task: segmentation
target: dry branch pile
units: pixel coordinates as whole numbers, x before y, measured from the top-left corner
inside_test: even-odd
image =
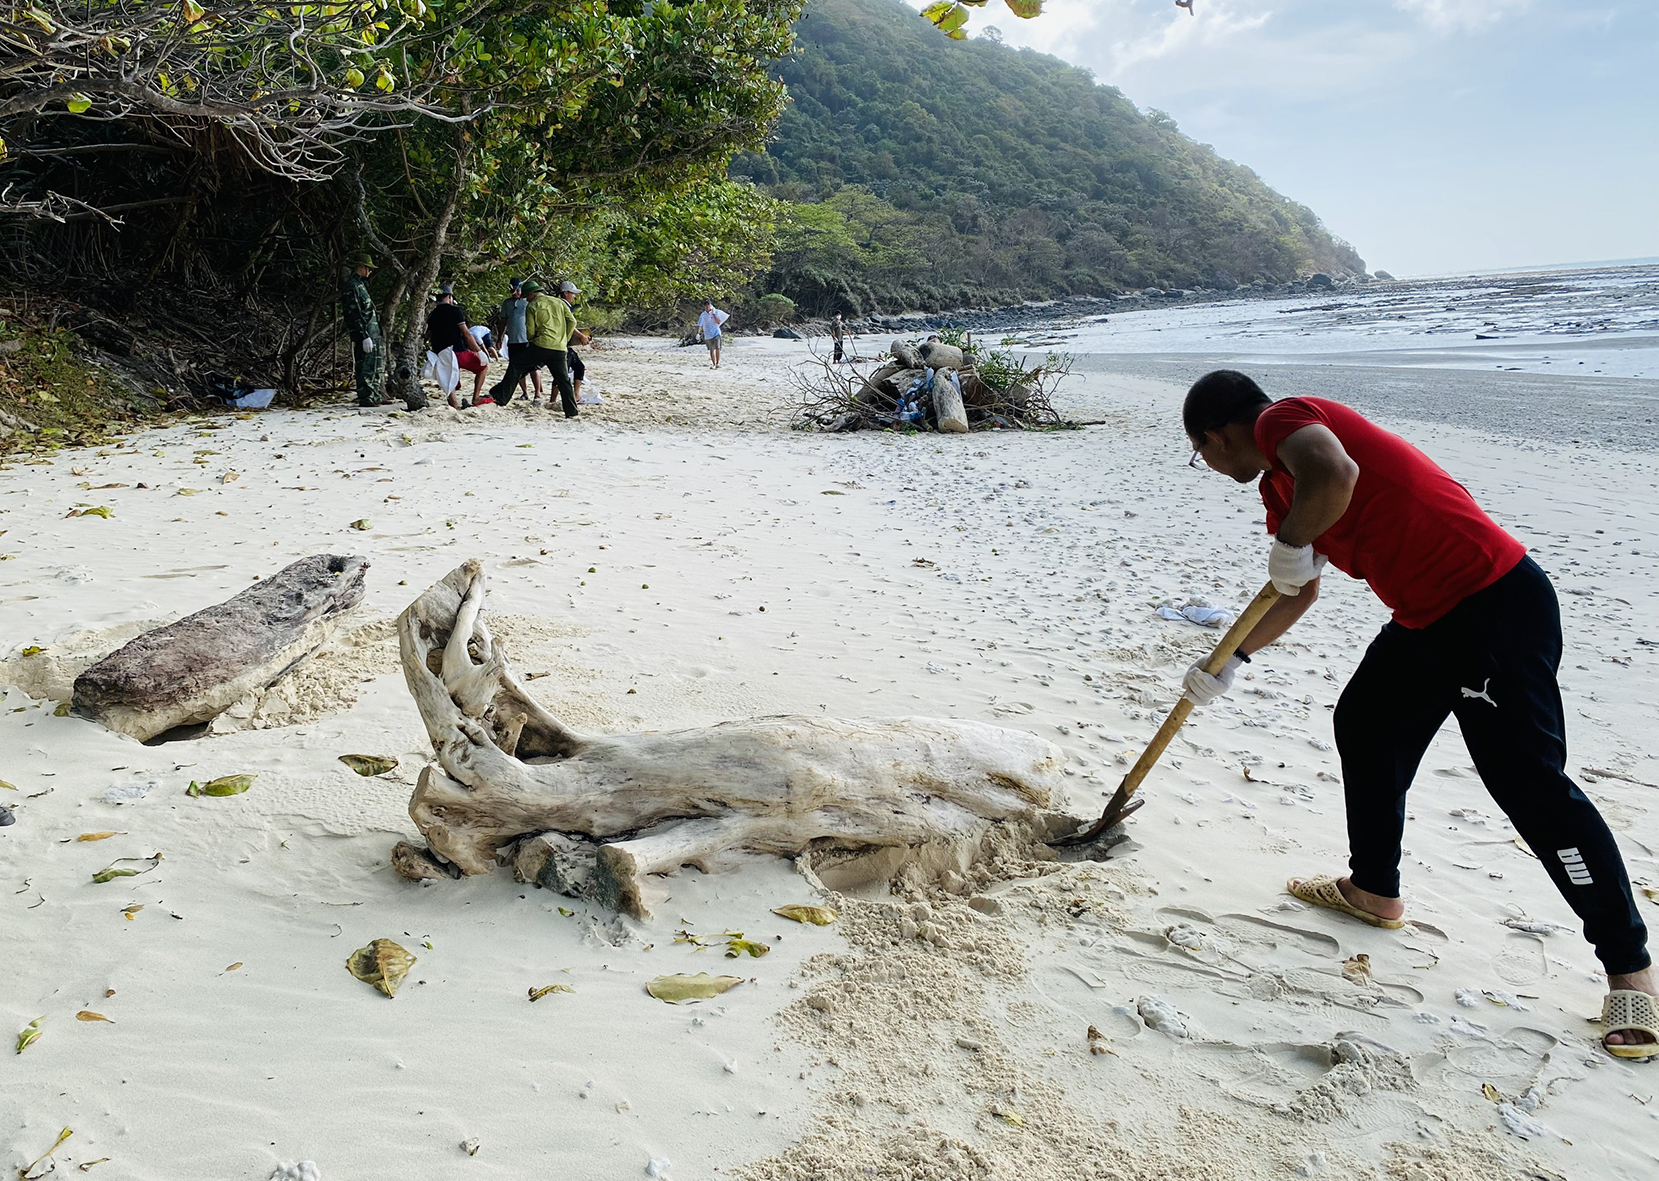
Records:
[[[1028,370],[1009,352],[983,350],[964,336],[962,346],[934,338],[918,345],[895,340],[877,368],[863,369],[856,361],[842,367],[824,359],[795,371],[794,381],[800,401],[792,424],[795,429],[840,432],[866,429],[933,430],[943,433],[964,433],[970,430],[1056,428],[1069,425],[1054,407],[1050,396],[1069,372],[1071,358],[1051,353],[1043,365]]]

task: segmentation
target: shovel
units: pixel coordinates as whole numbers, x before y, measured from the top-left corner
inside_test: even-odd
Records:
[[[1098,821],[1084,831],[1047,843],[1057,847],[1091,843],[1141,806],[1145,801],[1130,799],[1194,708],[1194,700],[1183,694],[1137,761],[1125,776]],[[1206,673],[1217,675],[1242,642],[1281,594],[1270,581],[1240,614],[1201,666]]]

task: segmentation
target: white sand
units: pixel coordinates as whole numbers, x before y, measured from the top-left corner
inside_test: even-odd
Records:
[[[43,1035],[20,1056],[0,1052],[0,1166],[21,1168],[70,1126],[58,1173],[103,1156],[94,1178],[264,1180],[280,1161],[316,1160],[322,1177],[635,1177],[708,1178],[1351,1178],[1651,1177],[1659,1163],[1659,1073],[1609,1059],[1595,1044],[1601,982],[1590,950],[1572,930],[1528,934],[1504,920],[1570,925],[1573,917],[1486,796],[1452,727],[1434,744],[1411,800],[1405,933],[1379,932],[1288,901],[1285,877],[1342,867],[1344,840],[1329,709],[1385,611],[1363,586],[1334,577],[1314,614],[1182,735],[1150,779],[1130,842],[1107,865],[1032,866],[1010,852],[973,883],[995,904],[915,890],[887,901],[849,899],[836,927],[795,927],[767,911],[815,896],[785,863],[669,880],[674,900],[643,926],[497,876],[417,888],[387,866],[425,741],[385,621],[467,556],[490,564],[493,620],[537,693],[578,729],[662,728],[772,712],[953,715],[1028,728],[1071,755],[1076,812],[1096,811],[1216,633],[1154,617],[1160,601],[1241,604],[1262,582],[1266,548],[1252,491],[1186,468],[1174,385],[1098,378],[1068,401],[1109,425],[1052,435],[806,436],[781,429],[781,373],[803,346],[740,339],[713,375],[700,349],[595,349],[587,359],[608,403],[577,421],[514,409],[416,416],[282,411],[147,431],[127,445],[0,471],[0,678],[44,693],[138,629],[205,607],[309,552],[365,553],[374,563],[359,620],[311,667],[199,740],[145,748],[9,688],[0,712],[0,799],[18,819],[0,832],[0,1007],[8,1036],[41,1015]],[[1573,769],[1605,810],[1637,878],[1659,885],[1656,555],[1659,523],[1646,457],[1510,441],[1398,422],[1531,546],[1562,592]],[[393,1002],[346,974],[346,955],[376,936],[397,939],[420,959]],[[718,1001],[672,1008],[645,995],[645,980],[682,969],[752,977]],[[678,930],[744,932],[774,945],[766,959],[735,961],[673,941]],[[246,796],[190,800],[189,779],[257,770]],[[1481,1084],[1512,1100],[1535,1088],[1532,1140],[1512,1132]],[[89,876],[113,860],[161,851],[159,870],[97,886]],[[396,755],[397,772],[362,780],[336,760],[344,752]],[[1188,1037],[1148,1029],[1146,997],[1172,1007]],[[937,944],[898,936],[914,905],[939,928]],[[112,783],[158,782],[134,805],[99,802]],[[1344,959],[1368,953],[1375,982],[1344,980]],[[526,989],[558,981],[576,989],[529,1004]],[[109,505],[113,518],[64,518],[76,504]],[[1090,1054],[1091,1024],[1115,1053]]]

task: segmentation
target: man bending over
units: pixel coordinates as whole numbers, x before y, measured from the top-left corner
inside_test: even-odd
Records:
[[[1326,561],[1370,586],[1393,611],[1339,698],[1333,724],[1344,777],[1351,874],[1290,880],[1291,894],[1384,928],[1403,926],[1399,870],[1407,791],[1430,741],[1449,714],[1455,716],[1481,778],[1577,915],[1609,978],[1604,1046],[1617,1057],[1659,1056],[1659,1022],[1654,997],[1659,988],[1621,854],[1596,808],[1565,773],[1565,721],[1556,676],[1563,645],[1558,604],[1550,580],[1520,544],[1487,516],[1463,487],[1417,448],[1339,403],[1317,398],[1271,399],[1245,374],[1223,369],[1200,378],[1186,396],[1182,418],[1198,460],[1243,484],[1258,479],[1272,535],[1268,574],[1282,595],[1214,678],[1196,665],[1185,674],[1186,694],[1203,705],[1230,689],[1239,664],[1283,634],[1313,605]]]

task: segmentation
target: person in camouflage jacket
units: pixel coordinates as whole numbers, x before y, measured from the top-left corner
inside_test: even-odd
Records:
[[[353,343],[357,400],[360,406],[373,406],[381,404],[381,360],[383,351],[376,307],[368,290],[366,280],[375,267],[373,258],[366,252],[360,252],[350,260],[352,268],[343,285],[341,293],[342,313],[347,333]]]

